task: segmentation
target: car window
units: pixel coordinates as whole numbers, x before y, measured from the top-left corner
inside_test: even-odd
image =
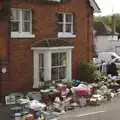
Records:
[[[112,59],[117,58],[113,55],[111,55],[111,57]]]
[[[120,63],[120,59],[116,59],[115,61],[116,63]]]

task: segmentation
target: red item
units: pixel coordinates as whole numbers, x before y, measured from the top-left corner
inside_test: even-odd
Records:
[[[79,86],[75,89],[76,95],[81,96],[87,96],[91,94],[91,89],[89,87],[85,86],[86,87],[80,86]]]
[[[79,96],[86,96],[90,95],[90,91],[88,90],[83,89],[76,91],[76,94]]]
[[[30,114],[26,116],[25,119],[26,120],[34,120],[34,116],[31,114]]]

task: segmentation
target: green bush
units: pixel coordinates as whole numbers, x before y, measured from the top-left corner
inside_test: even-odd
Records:
[[[101,80],[103,75],[102,74],[100,71],[98,71],[96,66],[91,62],[89,62],[85,60],[81,60],[78,67],[78,79],[82,81],[90,83],[100,81]]]

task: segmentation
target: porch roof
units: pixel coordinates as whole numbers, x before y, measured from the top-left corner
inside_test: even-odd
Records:
[[[45,39],[38,40],[34,43],[33,43],[32,47],[56,47],[69,46],[73,46],[74,42],[73,44],[73,39],[68,39],[64,38],[66,39],[54,38],[43,38]]]

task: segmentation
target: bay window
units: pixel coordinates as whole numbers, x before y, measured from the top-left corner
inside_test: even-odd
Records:
[[[52,47],[50,48],[32,48],[34,52],[33,51],[34,59],[34,77],[33,88],[37,88],[42,85],[43,85],[43,82],[48,81],[55,82],[59,83],[58,82],[66,81],[67,80],[71,80],[71,53],[72,47],[67,47],[63,48],[65,47],[57,48]]]

